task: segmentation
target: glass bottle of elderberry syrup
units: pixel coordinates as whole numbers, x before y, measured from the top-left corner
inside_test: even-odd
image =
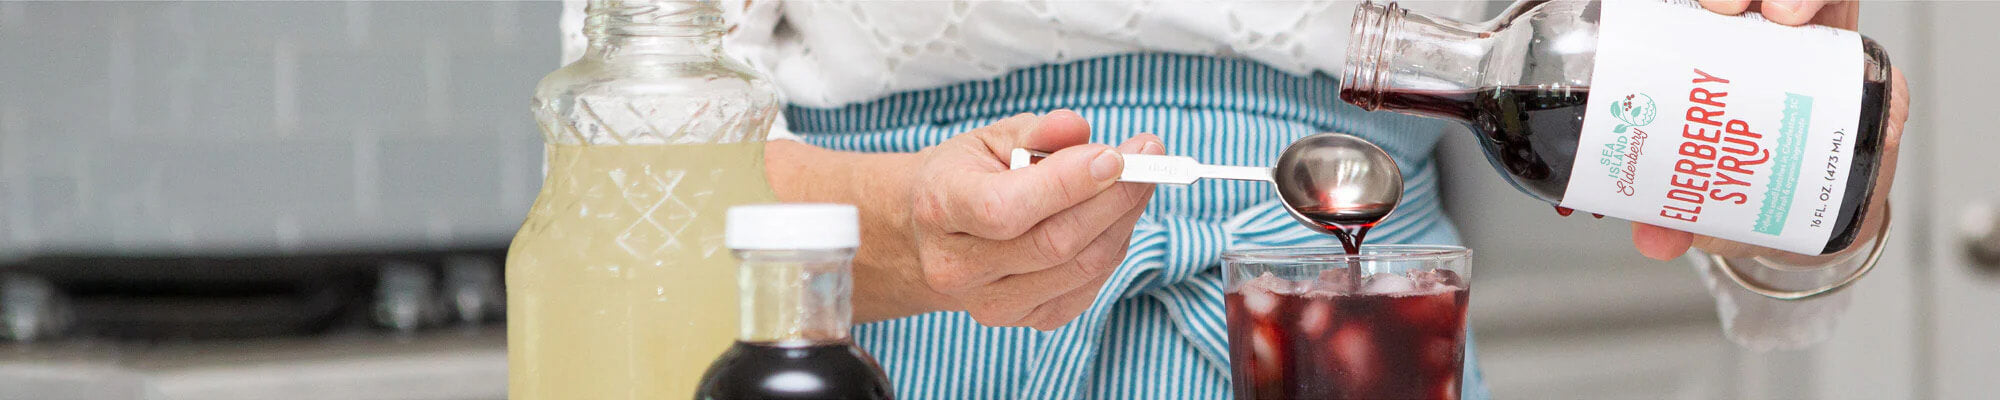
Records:
[[[1460,121],[1477,133],[1489,161],[1521,191],[1562,208],[1580,210],[1808,255],[1836,252],[1854,243],[1880,172],[1888,120],[1890,65],[1884,48],[1856,32],[1817,26],[1789,27],[1762,20],[1758,15],[1726,16],[1704,10],[1692,0],[1532,0],[1519,2],[1494,20],[1469,24],[1410,11],[1391,3],[1363,2],[1354,16],[1340,97],[1358,107]]]
[[[809,399],[892,399],[891,386],[876,361],[849,339],[852,282],[850,262],[859,243],[857,210],[852,206],[836,204],[762,204],[731,207],[727,213],[725,243],[741,261],[738,279],[741,312],[738,341],[710,365],[695,394],[697,400],[757,399],[764,400]]]

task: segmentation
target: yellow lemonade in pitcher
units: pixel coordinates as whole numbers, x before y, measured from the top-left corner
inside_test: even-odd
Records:
[[[584,34],[591,42],[582,57],[543,77],[531,103],[547,144],[545,181],[509,251],[506,269],[510,400],[642,400],[691,398],[705,367],[733,343],[738,322],[736,264],[723,240],[728,207],[776,200],[764,176],[763,144],[780,106],[775,88],[751,69],[723,55],[719,39],[726,28],[713,1],[590,0]]]
[[[737,326],[736,263],[723,243],[725,209],[733,205],[775,201],[761,168],[762,141],[720,144],[664,145],[548,145],[548,176],[524,226],[512,243],[507,260],[509,363],[522,370],[510,377],[510,397],[516,399],[677,399],[689,397],[706,366],[733,342]]]

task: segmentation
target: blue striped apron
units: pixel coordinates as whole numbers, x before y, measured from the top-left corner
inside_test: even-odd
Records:
[[[1220,255],[1226,249],[1310,244],[1338,245],[1331,237],[1311,232],[1290,219],[1266,183],[1207,180],[1188,186],[1160,185],[1133,233],[1127,257],[1079,319],[1053,332],[981,326],[963,312],[935,313],[857,326],[855,340],[880,360],[901,399],[1143,398],[1147,399],[1228,398],[1230,391]],[[1407,176],[1403,204],[1390,220],[1370,231],[1370,243],[1457,243],[1456,232],[1441,211],[1432,149],[1442,130],[1438,122],[1387,113],[1367,113],[1337,100],[1337,81],[1324,75],[1295,76],[1245,60],[1166,54],[1139,54],[1100,58],[1020,70],[998,79],[893,95],[873,102],[834,109],[788,108],[789,128],[814,145],[848,151],[913,152],[1013,114],[1069,107],[1091,122],[1093,142],[1116,144],[1141,131],[1161,136],[1170,154],[1191,156],[1205,163],[1269,166],[1284,146],[1299,137],[1323,131],[1345,132],[1369,139],[1390,153]],[[1485,398],[1471,347],[1467,346],[1466,398]]]

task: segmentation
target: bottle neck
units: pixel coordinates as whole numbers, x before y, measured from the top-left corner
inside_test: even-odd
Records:
[[[586,10],[587,15],[585,34],[589,41],[589,47],[585,56],[603,59],[645,55],[662,56],[692,56],[721,57],[720,38],[726,29],[720,10],[712,0],[684,1],[654,0],[590,0]]]
[[[1486,61],[1493,44],[1492,34],[1482,27],[1409,11],[1392,2],[1382,3],[1368,1],[1358,6],[1354,16],[1340,93],[1343,100],[1367,110],[1388,110],[1437,117],[1462,118],[1421,104],[1397,100],[1407,97],[1398,94],[1432,95],[1473,90],[1481,86]]]
[[[736,252],[742,263],[739,273],[740,319],[739,340],[745,342],[789,345],[846,342],[848,338],[852,315],[850,296],[852,289],[851,260],[853,249],[831,250],[740,250]]]

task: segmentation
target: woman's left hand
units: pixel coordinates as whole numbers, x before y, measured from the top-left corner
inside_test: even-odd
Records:
[[[1908,88],[1900,70],[1892,68],[1892,95],[1889,113],[1890,120],[1882,155],[1883,161],[1862,229],[1861,234],[1848,249],[1829,255],[1809,256],[1709,237],[1641,223],[1633,223],[1633,242],[1638,251],[1650,258],[1666,260],[1680,256],[1692,247],[1726,257],[1764,256],[1783,263],[1798,265],[1815,265],[1826,264],[1861,247],[1873,239],[1884,220],[1884,209],[1896,168],[1897,155],[1904,123],[1908,115]],[[1748,11],[1759,11],[1766,20],[1788,25],[1814,24],[1852,30],[1858,27],[1859,5],[1857,1],[1796,0],[1790,1],[1704,0],[1700,3],[1707,9],[1721,14],[1736,15]]]

